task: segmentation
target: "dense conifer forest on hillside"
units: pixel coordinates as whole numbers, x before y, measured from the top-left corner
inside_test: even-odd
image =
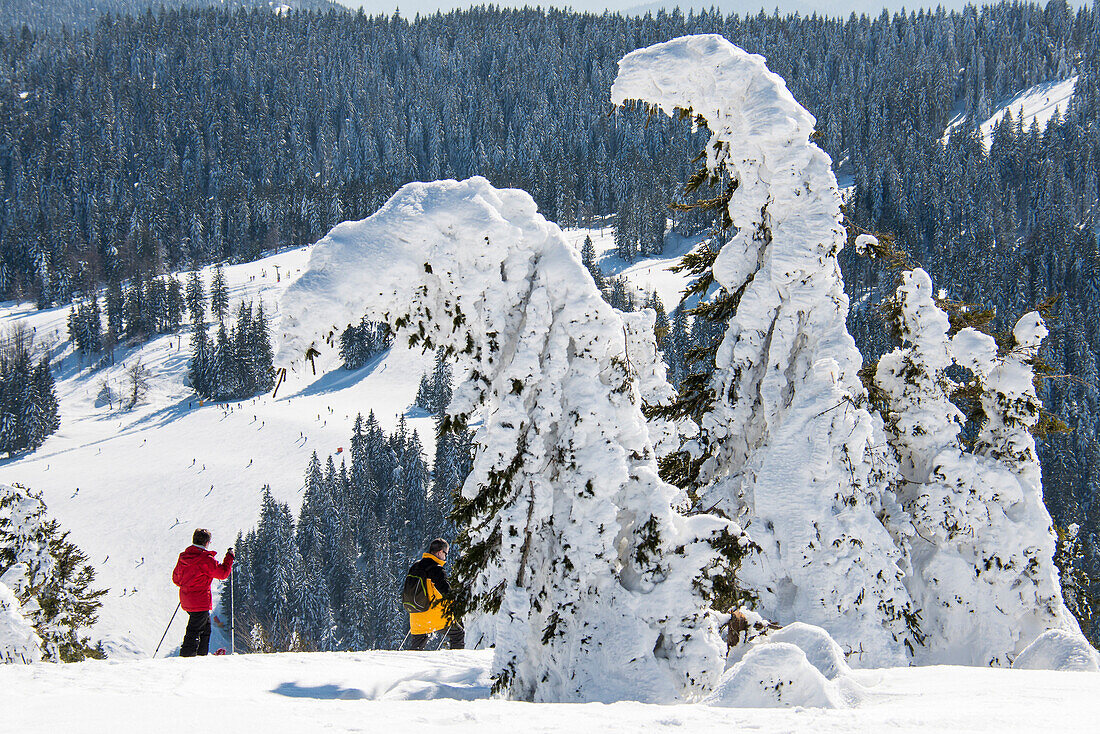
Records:
[[[93,23],[101,15],[108,13],[115,14],[140,14],[152,8],[188,6],[197,7],[218,7],[229,10],[248,9],[252,8],[284,12],[295,9],[347,11],[344,7],[331,0],[172,0],[168,2],[158,2],[154,0],[7,0],[0,9],[0,28],[27,26],[34,29],[59,31],[63,28],[79,29]]]
[[[1100,2],[1082,10],[1056,0],[1044,5],[1005,2],[981,8],[837,19],[668,12],[636,17],[487,7],[414,19],[359,14],[187,8],[108,16],[77,30],[6,28],[0,40],[0,296],[65,305],[103,286],[225,259],[247,260],[276,247],[312,242],[338,221],[366,217],[406,181],[485,175],[495,185],[529,190],[546,216],[567,227],[612,217],[620,253],[628,259],[660,251],[667,216],[684,232],[706,225],[691,215],[669,212],[702,141],[685,123],[609,108],[609,91],[619,57],[641,46],[691,33],[719,33],[751,52],[761,53],[818,121],[816,137],[852,188],[847,213],[856,226],[889,233],[949,297],[993,308],[994,329],[1008,329],[1023,312],[1052,297],[1041,393],[1046,409],[1073,430],[1042,439],[1045,499],[1058,525],[1081,524],[1079,556],[1094,578],[1100,575],[1100,425],[1100,256],[1097,243],[1100,143]],[[841,257],[853,309],[848,323],[867,359],[889,348],[878,305],[894,287],[890,270],[847,251]],[[1078,76],[1072,104],[1045,128],[1022,126],[1013,110],[994,131],[989,149],[970,123],[944,138],[945,127],[958,113],[978,124],[1019,90]]]

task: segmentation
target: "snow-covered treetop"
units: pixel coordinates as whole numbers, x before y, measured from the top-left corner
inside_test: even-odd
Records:
[[[727,172],[739,186],[729,204],[729,214],[737,234],[724,246],[713,269],[716,280],[728,290],[735,293],[758,269],[767,269],[777,285],[796,281],[808,271],[801,258],[810,256],[820,260],[811,267],[820,268],[824,258],[836,254],[845,242],[844,232],[840,225],[840,199],[828,156],[809,140],[817,120],[794,99],[782,78],[767,69],[763,56],[748,53],[718,35],[697,35],[677,39],[632,52],[621,60],[611,95],[613,104],[622,104],[630,100],[645,100],[671,115],[682,109],[702,117],[713,135],[706,148],[706,164],[711,173]],[[783,243],[781,248],[766,247],[772,240]]]

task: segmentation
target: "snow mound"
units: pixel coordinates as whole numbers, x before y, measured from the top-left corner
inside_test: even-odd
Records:
[[[1020,653],[1012,665],[1014,669],[1100,672],[1100,655],[1081,634],[1059,629],[1050,629],[1045,632]]]
[[[828,680],[835,680],[851,672],[851,667],[847,664],[842,648],[823,628],[800,622],[796,622],[768,635],[769,644],[780,643],[792,644],[803,651],[808,661]]]
[[[828,680],[799,646],[785,642],[772,642],[757,647],[749,651],[743,659],[724,674],[712,693],[703,700],[704,704],[722,707],[755,708],[808,707],[823,708],[842,708],[846,706],[837,684]]]

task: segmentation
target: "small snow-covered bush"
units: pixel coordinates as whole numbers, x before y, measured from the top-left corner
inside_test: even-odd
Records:
[[[769,634],[768,638],[771,643],[787,643],[795,645],[803,651],[808,661],[828,680],[834,680],[851,672],[851,667],[847,664],[842,648],[823,628],[800,622],[795,622]]]
[[[1050,629],[1045,632],[1021,652],[1012,665],[1013,669],[1040,670],[1081,671],[1100,672],[1100,655],[1081,634],[1059,629]]]
[[[41,658],[41,641],[30,622],[21,614],[21,606],[14,594],[5,584],[0,583],[0,664],[39,662]]]
[[[808,659],[804,651],[797,645],[785,642],[770,642],[755,647],[748,652],[743,659],[724,674],[712,693],[702,700],[704,704],[723,707],[771,708],[781,707],[795,707],[840,708],[846,706],[837,684],[828,680]]]

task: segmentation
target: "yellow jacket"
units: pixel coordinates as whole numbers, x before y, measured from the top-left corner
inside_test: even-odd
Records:
[[[443,609],[443,596],[436,587],[431,578],[425,578],[428,597],[431,602],[431,607],[425,612],[410,613],[410,635],[428,634],[445,628],[450,625],[450,621],[445,615]],[[424,553],[421,560],[417,565],[422,565],[424,561],[433,561],[441,568],[445,562],[434,555],[429,553]]]

